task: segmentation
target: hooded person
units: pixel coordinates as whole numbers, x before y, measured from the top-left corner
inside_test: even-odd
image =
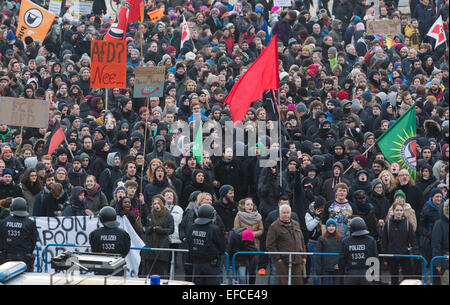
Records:
[[[369,200],[373,205],[375,214],[378,220],[383,220],[383,223],[386,217],[389,207],[389,202],[387,198],[386,197],[383,186],[383,182],[379,179],[377,178],[371,181],[371,190],[369,194]]]
[[[191,177],[191,181],[190,184],[186,185],[183,191],[181,199],[182,202],[188,202],[189,198],[189,197],[194,191],[198,191],[210,193],[213,197],[215,195],[215,191],[214,186],[207,181],[207,177],[203,169],[195,169],[192,173]]]
[[[86,170],[82,167],[82,160],[81,156],[78,155],[73,158],[72,162],[72,166],[69,170],[67,175],[70,183],[73,186],[82,186],[84,185],[87,174]]]
[[[122,159],[129,154],[129,151],[130,149],[127,144],[128,137],[125,131],[120,130],[117,134],[116,143],[112,146],[110,151],[113,152],[118,152],[120,155],[121,159]]]
[[[107,198],[109,203],[113,198],[113,193],[114,183],[124,175],[120,167],[122,159],[118,152],[112,152],[107,154],[107,168],[100,174],[99,183]]]
[[[441,151],[441,155],[439,160],[433,165],[433,175],[437,178],[435,179],[440,180],[441,179],[440,174],[442,167],[447,166],[448,166],[449,162],[449,144],[447,143],[443,145],[442,146]]]
[[[94,175],[98,180],[100,176],[100,175],[107,166],[107,156],[109,151],[109,147],[108,143],[104,140],[102,140],[94,142],[93,147],[95,151],[95,160],[93,164],[92,165],[92,171]]]
[[[150,153],[146,155],[146,162],[150,162],[152,160],[156,158],[159,159],[164,162],[168,160],[169,159],[175,160],[174,156],[170,153],[166,151],[166,145],[167,142],[165,137],[161,135],[158,135],[154,137],[153,142],[153,151]]]
[[[138,208],[138,207],[133,206],[130,198],[125,196],[119,200],[115,207],[114,207],[118,216],[126,216],[128,219],[130,223],[138,235],[142,238],[143,234],[143,229],[140,214],[140,208],[142,209],[143,207]]]
[[[166,169],[162,166],[157,166],[154,171],[153,174],[153,181],[145,186],[143,193],[144,195],[145,202],[147,203],[151,202],[153,196],[160,194],[164,189],[168,187],[173,189],[174,190],[175,190],[174,186],[171,184],[167,177]]]
[[[92,211],[88,209],[86,198],[86,191],[83,187],[79,186],[75,186],[72,190],[72,194],[69,200],[69,202],[64,208],[62,216],[92,216],[94,215]]]
[[[335,186],[339,183],[345,183],[350,188],[351,184],[350,180],[349,180],[343,176],[343,174],[345,170],[343,164],[338,161],[333,164],[332,169],[332,177],[329,178],[325,180],[322,186],[322,196],[328,201],[334,200],[335,196]]]

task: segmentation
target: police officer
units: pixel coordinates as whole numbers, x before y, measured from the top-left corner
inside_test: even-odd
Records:
[[[344,285],[369,285],[374,282],[368,280],[368,276],[366,274],[370,265],[366,265],[367,259],[373,257],[378,259],[378,252],[375,239],[369,235],[365,222],[361,217],[356,217],[351,220],[350,227],[351,235],[346,238],[342,241],[343,245],[343,253],[341,258],[341,262],[345,273]]]
[[[220,285],[220,256],[225,252],[225,239],[221,230],[213,221],[215,210],[211,205],[206,204],[199,207],[198,216],[187,236],[188,247],[192,257],[193,267],[193,282],[197,285]]]
[[[38,238],[38,233],[35,222],[28,218],[27,205],[26,200],[21,197],[17,197],[12,202],[10,207],[11,215],[3,219],[0,223],[0,247],[1,255],[0,262],[3,263],[9,261],[23,261],[26,263],[28,272],[32,272],[34,265],[34,258],[33,254]]]
[[[101,209],[99,213],[99,217],[103,227],[97,229],[91,232],[89,236],[90,245],[91,245],[92,252],[103,253],[119,254],[124,258],[130,250],[131,243],[129,234],[119,227],[119,223],[116,219],[117,216],[114,208],[108,206]]]

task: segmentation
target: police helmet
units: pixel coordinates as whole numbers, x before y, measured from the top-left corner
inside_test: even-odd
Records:
[[[213,207],[211,205],[205,204],[200,207],[198,213],[198,217],[195,221],[196,224],[202,225],[210,223],[214,217],[214,213],[215,211]]]
[[[368,234],[369,234],[365,221],[360,217],[356,217],[351,220],[350,227],[351,235],[354,236],[362,236]]]
[[[119,222],[115,220],[117,216],[115,209],[111,207],[107,206],[107,207],[102,208],[99,213],[99,217],[101,222],[105,227],[110,228],[116,228],[119,226]]]
[[[30,214],[27,211],[27,204],[25,199],[21,197],[18,197],[14,199],[13,200],[10,207],[10,209],[11,213],[15,216],[22,217],[26,217]]]

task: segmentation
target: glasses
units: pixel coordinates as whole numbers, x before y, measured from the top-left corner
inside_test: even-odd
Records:
[[[402,176],[409,176],[409,174],[401,174],[397,175],[401,177]]]

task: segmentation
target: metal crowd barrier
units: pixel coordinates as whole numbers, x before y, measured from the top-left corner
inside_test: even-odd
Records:
[[[174,253],[177,252],[187,252],[190,250],[184,249],[179,249],[157,248],[143,248],[131,247],[130,250],[134,250],[155,251],[161,251],[172,252],[171,266],[170,271],[170,280],[174,280],[175,270],[175,257]],[[51,247],[90,247],[90,245],[86,245],[66,244],[49,244],[45,247],[44,252],[44,260],[45,272],[48,272],[48,248]],[[227,265],[228,263],[228,258],[227,260]]]
[[[436,256],[432,258],[430,262],[430,285],[433,285],[433,265],[435,260],[440,259],[447,259],[448,261],[449,257],[450,256]]]
[[[299,252],[269,252],[253,251],[255,252],[249,251],[239,251],[234,254],[232,258],[232,283],[235,279],[235,259],[237,255],[242,254],[268,254],[266,255],[276,254],[289,255],[288,283],[290,286],[292,282],[291,276],[292,278],[292,255],[302,255],[313,256],[320,255],[335,256],[339,256],[339,253],[333,253]],[[422,256],[418,255],[408,255],[386,254],[379,254],[379,257],[394,257],[413,258],[417,258],[422,259],[423,263],[423,272],[424,270],[423,280],[424,284],[427,284],[426,273],[427,263],[426,259]],[[449,257],[443,257],[448,258]]]

